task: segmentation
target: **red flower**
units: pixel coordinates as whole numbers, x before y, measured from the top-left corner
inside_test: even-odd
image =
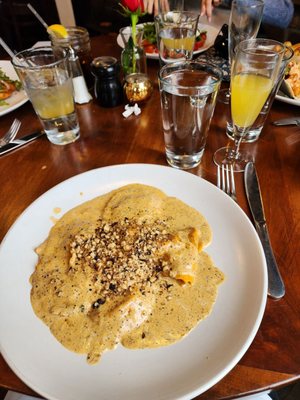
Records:
[[[143,0],[121,0],[121,5],[125,8],[126,8],[130,11],[136,13],[138,10],[143,13],[144,11],[144,5]]]

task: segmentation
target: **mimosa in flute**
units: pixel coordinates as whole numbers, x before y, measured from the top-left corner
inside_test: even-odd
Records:
[[[242,42],[238,45],[234,63],[232,70],[231,83],[231,110],[234,127],[235,148],[225,147],[217,150],[214,155],[214,161],[217,165],[228,164],[232,164],[235,171],[243,171],[247,162],[253,159],[247,157],[239,150],[242,139],[247,133],[255,121],[264,105],[268,99],[278,75],[281,63],[285,49],[284,45],[276,41],[267,39],[250,39]]]
[[[270,78],[261,75],[249,74],[238,74],[233,77],[231,84],[231,111],[234,124],[245,129],[253,124],[266,101],[272,89],[272,82]]]

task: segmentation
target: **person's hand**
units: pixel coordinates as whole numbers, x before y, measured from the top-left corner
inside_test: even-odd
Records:
[[[159,11],[159,6],[158,8],[159,2],[159,0],[144,0],[144,9],[149,13],[154,13],[154,15],[157,15]],[[170,11],[169,4],[168,0],[160,0],[160,9],[164,12],[166,12]]]
[[[205,14],[210,22],[211,20],[212,12],[214,7],[219,5],[221,2],[221,0],[202,0],[201,9],[201,14],[199,15],[204,16]]]
[[[158,13],[158,0],[144,0],[144,8],[147,13],[151,14],[153,11],[155,15],[156,14]]]
[[[201,16],[207,15],[208,20],[211,21],[212,12],[214,7],[219,5],[221,2],[221,0],[200,0],[201,10]],[[149,13],[155,12],[154,13],[155,16],[158,12],[158,1],[160,0],[144,0],[144,9]],[[165,11],[169,11],[169,5],[168,0],[161,0],[161,9]]]

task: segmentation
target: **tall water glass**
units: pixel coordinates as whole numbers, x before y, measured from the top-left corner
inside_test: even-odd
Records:
[[[42,47],[25,50],[20,52],[13,57],[12,63],[34,108],[34,109],[40,120],[50,142],[60,145],[68,144],[78,139],[80,134],[78,122],[74,104],[72,79],[69,74],[68,65],[68,52],[62,48],[60,52],[53,52],[51,47]]]
[[[160,14],[154,17],[159,55],[160,65],[181,60],[191,60],[193,56],[193,51],[198,23],[199,15],[192,12],[187,12],[171,11],[166,13]]]
[[[264,0],[233,0],[231,4],[231,10],[229,19],[228,38],[228,50],[229,64],[231,67],[234,56],[236,46],[243,40],[256,38],[261,23],[264,6]],[[219,98],[220,101],[225,103],[229,101],[230,92],[227,88],[220,91]]]
[[[242,42],[238,45],[232,69],[231,84],[231,112],[234,128],[235,148],[224,147],[216,151],[214,155],[214,161],[217,165],[228,164],[232,164],[235,171],[243,171],[247,162],[250,161],[240,149],[241,140],[248,132],[255,121],[267,100],[271,92],[280,72],[280,68],[285,49],[283,44],[273,40],[265,39],[250,39]]]
[[[188,169],[196,167],[201,161],[205,148],[207,136],[214,110],[217,94],[222,78],[222,72],[219,68],[205,63],[190,61],[184,61],[165,65],[159,72],[159,84],[161,100],[162,118],[167,162],[174,167],[184,169]]]

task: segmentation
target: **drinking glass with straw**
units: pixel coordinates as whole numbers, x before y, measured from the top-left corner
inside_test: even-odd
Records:
[[[30,10],[40,22],[44,27],[47,31],[48,28],[48,25],[41,16],[34,8],[30,3],[27,3],[27,6]]]
[[[11,58],[13,58],[15,54],[14,53],[2,38],[1,36],[0,38],[0,43],[3,48],[8,54]]]
[[[59,145],[64,145],[75,141],[80,137],[79,125],[74,104],[72,79],[69,74],[68,61],[68,56],[67,52],[63,50],[59,56],[53,53],[52,47],[40,47],[25,50],[13,56],[12,63],[41,123],[48,138],[51,143]]]
[[[59,55],[62,49],[68,50],[69,54],[69,62],[71,74],[72,74],[75,98],[75,102],[81,104],[89,102],[92,98],[87,89],[87,84],[91,89],[93,82],[89,66],[92,59],[90,52],[90,44],[88,32],[85,28],[75,27],[70,27],[66,28],[62,25],[58,24],[54,24],[49,26],[41,16],[29,2],[27,5],[30,10],[44,27],[46,29],[50,36],[52,47],[55,53]]]

